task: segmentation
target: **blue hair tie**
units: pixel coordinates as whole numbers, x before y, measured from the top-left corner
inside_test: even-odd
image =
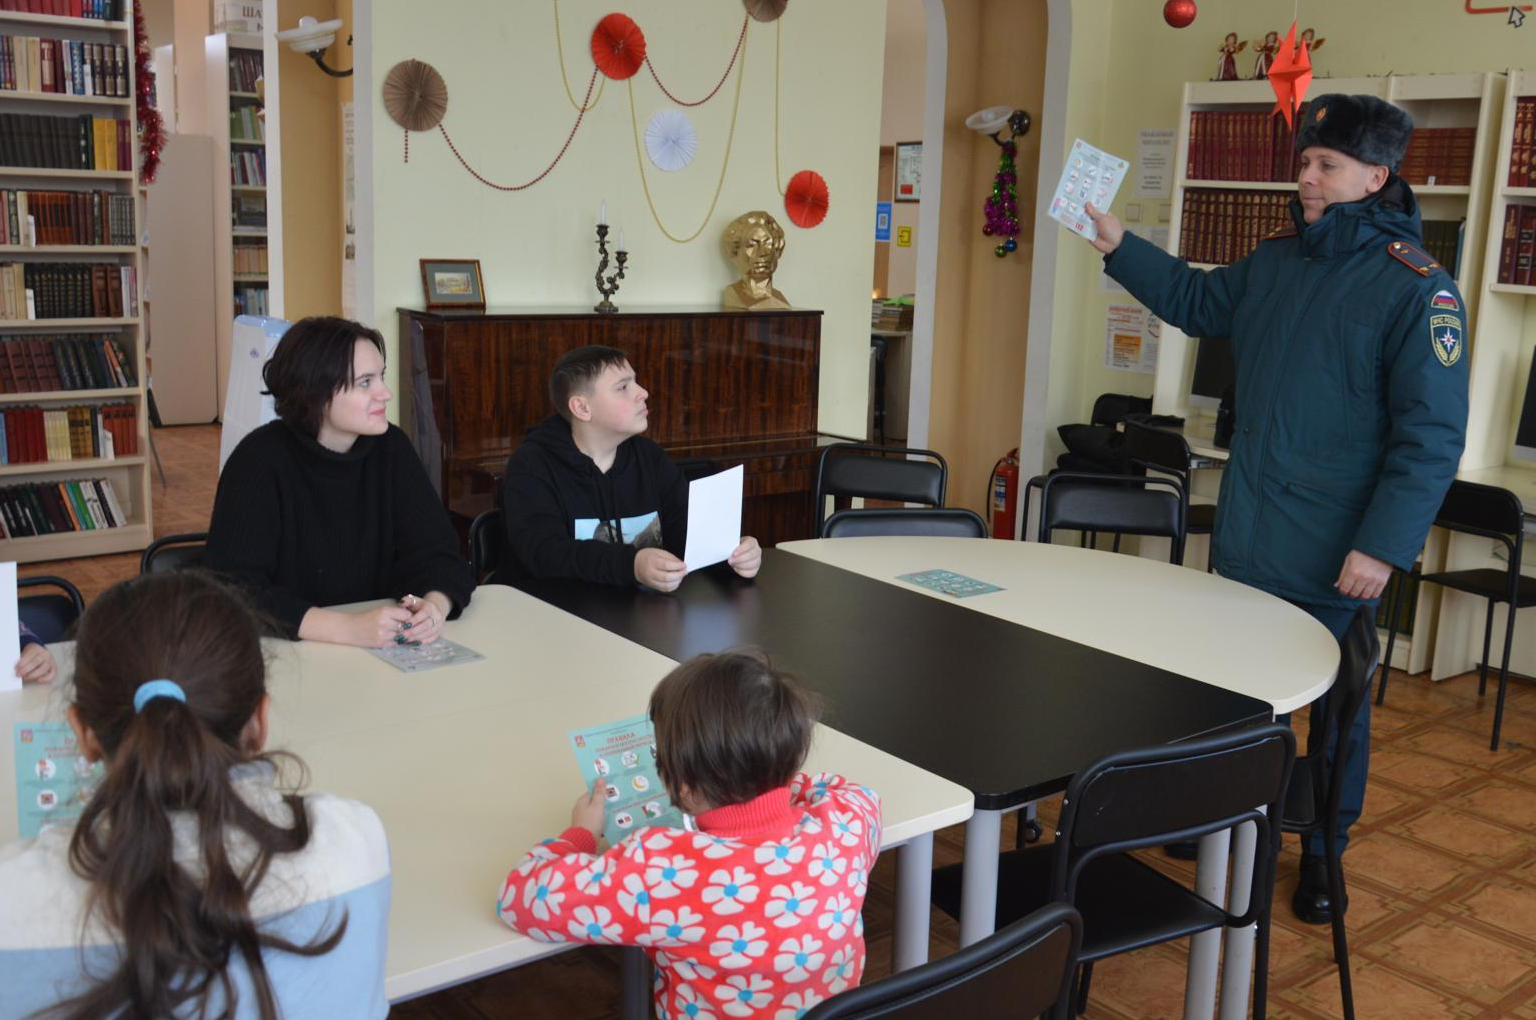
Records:
[[[133,700],[134,709],[136,714],[142,711],[144,707],[148,702],[157,698],[171,698],[185,704],[186,699],[185,692],[177,683],[168,679],[154,679],[140,685],[136,690]]]

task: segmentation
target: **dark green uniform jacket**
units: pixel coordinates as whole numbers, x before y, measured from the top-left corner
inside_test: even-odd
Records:
[[[1261,242],[1252,254],[1226,268],[1198,271],[1130,233],[1105,261],[1105,271],[1158,316],[1192,336],[1231,337],[1236,368],[1236,430],[1217,508],[1214,564],[1219,573],[1299,603],[1346,607],[1356,603],[1333,588],[1351,548],[1403,568],[1412,564],[1458,466],[1466,435],[1468,372],[1464,304],[1451,276],[1420,251],[1420,221],[1415,198],[1395,175],[1381,191],[1360,201],[1329,205],[1316,223],[1305,225],[1298,202],[1290,203],[1295,226]]]

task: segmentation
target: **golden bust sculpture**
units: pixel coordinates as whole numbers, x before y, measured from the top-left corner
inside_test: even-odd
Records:
[[[722,238],[722,249],[725,256],[737,269],[742,276],[723,290],[722,304],[727,309],[759,310],[788,309],[792,307],[781,292],[773,288],[772,280],[785,244],[785,235],[780,225],[766,211],[746,212],[727,225]]]

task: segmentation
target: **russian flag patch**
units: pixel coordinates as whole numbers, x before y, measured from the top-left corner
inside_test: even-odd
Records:
[[[1442,289],[1432,296],[1430,304],[1433,309],[1455,312],[1460,311],[1460,306],[1454,294],[1447,290]]]

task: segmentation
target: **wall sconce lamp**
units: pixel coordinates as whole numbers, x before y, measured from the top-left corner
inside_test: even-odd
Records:
[[[292,51],[309,56],[321,70],[332,77],[341,78],[353,75],[354,69],[339,70],[331,68],[324,63],[325,50],[335,43],[336,33],[343,23],[340,18],[321,22],[311,16],[300,17],[298,27],[276,32],[277,41],[288,43]],[[352,45],[352,38],[350,34],[346,44]]]
[[[1005,105],[999,105],[980,110],[966,118],[965,127],[990,137],[1001,147],[1005,141],[1027,134],[1032,124],[1030,115],[1025,111]],[[1010,136],[1005,140],[1003,133],[1006,128]]]

